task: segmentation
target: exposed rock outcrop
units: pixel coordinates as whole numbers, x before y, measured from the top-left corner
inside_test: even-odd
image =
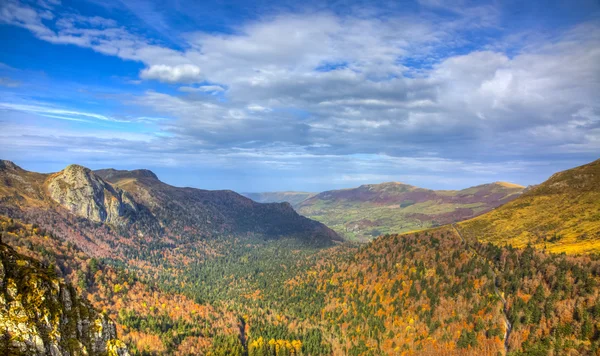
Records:
[[[117,339],[115,324],[105,316],[99,313],[77,296],[74,289],[55,276],[52,267],[44,266],[36,260],[20,255],[7,245],[0,244],[0,354],[5,355],[115,355],[126,356],[128,352],[123,342]]]
[[[129,194],[107,183],[89,169],[78,165],[70,165],[62,171],[50,176],[47,182],[47,190],[50,197],[55,201],[73,213],[96,222],[103,222],[120,225],[128,222],[130,218],[137,212],[136,204]]]

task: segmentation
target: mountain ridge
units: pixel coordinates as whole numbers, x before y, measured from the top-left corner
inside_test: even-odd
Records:
[[[347,238],[362,241],[367,241],[378,235],[388,233],[401,233],[460,221],[483,213],[514,199],[526,189],[522,186],[505,182],[494,182],[458,190],[432,190],[398,182],[387,182],[378,184],[365,184],[358,187],[321,192],[295,205],[296,210],[303,215],[323,222]]]
[[[159,180],[158,176],[152,171],[147,169],[121,170],[111,168],[103,169],[94,170],[94,172],[106,180],[109,180],[121,177],[140,178],[147,178],[152,179]]]
[[[510,244],[516,247],[523,247],[529,244],[553,252],[579,253],[600,252],[600,159],[581,166],[555,173],[544,182],[528,189],[518,198],[492,211],[475,218],[458,223],[463,233],[470,238],[502,245]]]
[[[45,174],[25,171],[11,161],[3,161],[0,171],[0,212],[18,212],[26,215],[35,210],[45,209],[56,210],[58,206],[72,214],[97,223],[104,223],[117,227],[123,232],[148,236],[159,234],[183,237],[187,239],[232,234],[257,234],[269,238],[293,237],[316,243],[329,243],[341,238],[324,225],[297,214],[289,204],[280,203],[260,204],[229,190],[212,191],[186,187],[180,188],[161,182],[155,174],[148,170],[135,170],[129,171],[109,169],[94,171],[79,165],[69,165],[60,172]]]
[[[95,222],[72,213],[47,196],[41,209],[11,195],[0,195],[0,209],[13,202],[21,202],[20,208],[40,215],[45,224],[38,226],[34,218],[21,221],[0,217],[5,239],[21,253],[56,266],[55,270],[69,280],[99,310],[104,310],[115,321],[120,337],[133,354],[264,354],[277,347],[272,353],[313,355],[414,354],[592,354],[600,344],[599,261],[597,255],[571,256],[543,251],[543,246],[503,247],[503,241],[480,241],[459,223],[416,232],[381,235],[368,244],[336,244],[325,249],[293,239],[269,239],[255,230],[248,236],[238,232],[259,222],[264,229],[277,228],[259,216],[247,216],[245,208],[271,216],[268,209],[275,209],[281,217],[293,212],[290,204],[259,204],[229,191],[215,192],[169,186],[149,176],[123,172],[99,182],[102,194],[109,195],[108,189],[129,191],[138,208],[134,223],[153,223],[159,230],[120,235],[126,226]],[[524,198],[556,202],[556,208],[547,212],[556,217],[566,214],[587,218],[587,204],[575,211],[569,208],[590,201],[588,192],[595,193],[595,175],[585,170],[568,172],[519,194],[521,188],[512,188],[520,197],[481,216],[485,217],[512,205],[522,209]],[[383,186],[364,186],[355,193],[359,196],[373,194],[382,201],[369,208],[387,207],[393,215],[402,209],[410,211],[424,202],[414,201],[390,204],[391,197],[428,197],[418,188],[392,184]],[[421,207],[456,207],[455,199],[479,201],[507,196],[505,184],[492,183],[455,192],[440,191],[437,199]],[[12,175],[0,172],[0,188],[8,192],[25,187],[40,190],[46,180],[13,169]],[[211,221],[210,225],[226,226],[236,220],[238,234],[209,239],[187,219],[197,220],[199,216]],[[238,215],[216,215],[221,209],[242,204]],[[520,214],[498,222],[505,224],[521,221],[529,216]]]

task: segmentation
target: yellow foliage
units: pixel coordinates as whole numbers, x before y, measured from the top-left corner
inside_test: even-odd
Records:
[[[595,253],[600,252],[600,159],[589,164],[555,174],[551,178],[515,200],[478,217],[459,223],[458,228],[465,238],[475,239],[500,245],[511,245],[515,247],[524,247],[528,245],[555,253],[564,252],[568,254]]]

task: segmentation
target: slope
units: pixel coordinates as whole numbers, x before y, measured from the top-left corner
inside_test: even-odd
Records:
[[[48,267],[33,259],[19,254],[7,245],[0,243],[0,330],[2,330],[2,341],[0,341],[0,353],[4,355],[26,354],[31,355],[63,354],[116,355],[129,355],[123,342],[117,339],[115,324],[104,315],[97,312],[85,301],[78,297],[73,287],[64,283],[56,275],[53,266]]]
[[[468,238],[502,245],[509,244],[518,247],[530,245],[553,252],[580,253],[600,253],[600,159],[588,164],[554,174],[545,182],[529,190],[515,200],[479,217],[459,223],[460,230]]]
[[[398,233],[426,228],[464,220],[490,210],[517,197],[525,187],[502,182],[481,185],[458,191],[438,191],[420,188],[396,182],[378,184],[364,185],[357,188],[322,192],[304,201],[297,206],[298,212],[306,216],[324,223],[349,240],[367,241],[379,235],[387,233]]]
[[[600,263],[596,256],[575,256],[551,254],[531,248],[517,249],[472,241],[467,245],[451,225],[415,233],[382,236],[365,245],[337,244],[333,248],[322,249],[295,239],[266,239],[261,235],[236,235],[210,239],[196,238],[192,233],[179,240],[166,223],[161,235],[142,237],[117,236],[112,223],[94,222],[61,208],[68,218],[50,226],[50,231],[0,217],[7,241],[21,253],[54,264],[97,309],[104,309],[116,320],[119,336],[134,354],[202,354],[259,355],[263,354],[346,355],[420,354],[477,355],[509,352],[513,355],[534,354],[594,354],[600,346]],[[112,171],[112,178],[101,172],[116,194],[105,192],[115,199],[129,193],[137,205],[132,224],[139,222],[142,206],[162,225],[163,215],[152,205],[175,204],[179,201],[164,200],[161,194],[172,195],[154,176],[143,172]],[[100,259],[90,259],[90,254],[78,248],[83,243],[71,244],[71,236],[90,230],[86,238],[104,241],[114,250],[131,243],[126,259],[110,256]],[[60,209],[44,209],[46,219]],[[47,198],[43,204],[59,204]]]
[[[255,235],[267,238],[293,237],[310,243],[327,244],[340,237],[322,224],[298,215],[288,203],[260,204],[231,191],[210,191],[191,188],[178,188],[163,183],[151,172],[142,170],[132,171],[100,170],[97,174],[82,166],[70,165],[60,172],[52,174],[41,174],[25,171],[11,162],[0,161],[0,212],[14,217],[46,219],[42,215],[51,215],[56,223],[75,216],[88,220],[89,224],[81,224],[89,234],[98,229],[113,230],[113,235],[117,234],[149,238],[168,237],[180,240],[186,240],[231,235]],[[106,239],[99,241],[92,236],[88,236],[92,243],[89,248],[106,243]]]
[[[218,234],[257,234],[267,238],[294,237],[314,243],[327,243],[340,238],[334,232],[322,224],[304,217],[296,213],[289,203],[271,203],[265,204],[257,203],[232,191],[227,190],[213,191],[190,188],[182,188],[171,186],[162,182],[150,171],[120,171],[109,169],[94,171],[98,176],[103,178],[114,186],[131,194],[136,202],[146,207],[151,213],[168,231],[184,236],[204,236]]]
[[[407,354],[430,355],[582,355],[596,354],[600,344],[600,261],[597,256],[573,256],[549,253],[532,248],[518,249],[474,242],[466,244],[451,225],[414,233],[381,236],[358,249],[332,251],[307,272],[288,282],[291,296],[314,295],[312,303],[320,307],[320,312],[313,316],[323,327],[323,332],[333,338],[332,347],[337,354],[352,355],[394,355]],[[291,311],[295,308],[292,297],[288,302]]]

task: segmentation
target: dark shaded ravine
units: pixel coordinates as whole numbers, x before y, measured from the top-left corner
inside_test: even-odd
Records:
[[[241,316],[239,317],[239,321],[238,328],[239,326],[240,335],[239,337],[243,347],[244,351],[244,355],[248,355],[247,342],[247,338],[245,332],[246,323],[245,319]]]

